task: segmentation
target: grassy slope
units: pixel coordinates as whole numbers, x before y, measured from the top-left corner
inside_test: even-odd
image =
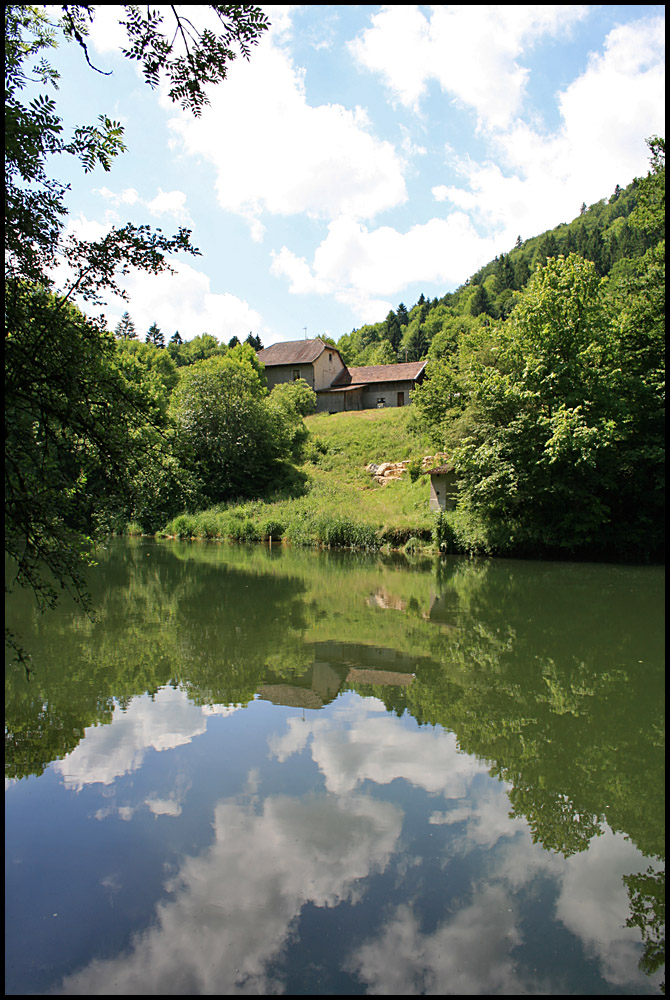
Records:
[[[411,537],[429,538],[433,519],[429,511],[429,479],[422,475],[412,484],[407,473],[400,480],[385,486],[379,486],[365,470],[366,464],[417,458],[431,453],[430,443],[409,428],[410,408],[371,410],[330,415],[320,414],[305,419],[311,436],[307,446],[308,459],[300,470],[306,475],[306,493],[291,499],[279,497],[220,506],[193,516],[181,514],[167,526],[166,533],[183,537],[231,537],[251,540],[283,536],[294,543],[369,546],[382,543],[402,545]]]

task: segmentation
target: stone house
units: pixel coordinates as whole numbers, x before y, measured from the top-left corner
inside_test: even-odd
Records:
[[[304,379],[317,394],[317,412],[339,412],[384,407],[395,407],[409,404],[411,391],[422,381],[426,361],[408,363],[347,368],[336,348],[318,338],[314,340],[293,341],[274,345],[258,352],[258,358],[264,365],[269,389],[282,382]]]

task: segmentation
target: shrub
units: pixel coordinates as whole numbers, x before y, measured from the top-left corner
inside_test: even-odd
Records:
[[[411,481],[413,484],[422,474],[422,464],[421,459],[417,458],[410,460],[407,470]]]
[[[262,539],[266,539],[270,538],[275,539],[279,539],[283,537],[285,530],[285,525],[280,521],[275,518],[268,518],[260,523],[259,528],[259,533]]]

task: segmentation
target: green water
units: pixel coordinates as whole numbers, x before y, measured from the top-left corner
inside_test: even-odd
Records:
[[[338,553],[136,541],[102,548],[90,581],[97,616],[93,622],[72,604],[40,617],[24,594],[10,598],[7,617],[33,655],[32,672],[10,663],[6,683],[6,989],[9,994],[330,995],[630,995],[659,993],[664,973],[664,577],[662,568],[460,559],[426,562]]]

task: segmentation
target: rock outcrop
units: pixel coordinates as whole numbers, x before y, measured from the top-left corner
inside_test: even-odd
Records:
[[[386,485],[399,479],[406,471],[410,463],[410,459],[398,462],[386,462],[379,464],[371,463],[366,466],[366,471],[370,473],[375,481],[382,485]],[[437,453],[433,455],[424,456],[421,463],[422,471],[423,472],[445,461],[447,457],[444,453]]]

